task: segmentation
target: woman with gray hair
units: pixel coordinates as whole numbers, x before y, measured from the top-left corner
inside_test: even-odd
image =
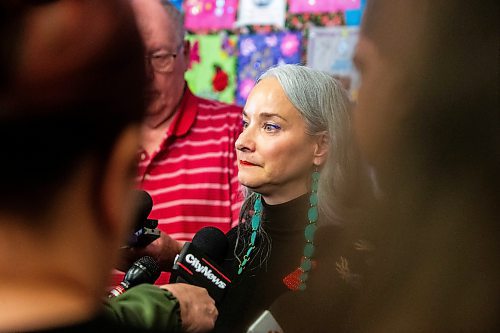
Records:
[[[243,112],[243,131],[236,142],[239,172],[238,179],[247,188],[248,192],[240,214],[240,224],[227,234],[231,247],[222,268],[233,277],[233,283],[219,309],[219,318],[216,324],[216,332],[237,332],[245,330],[251,322],[277,298],[288,291],[302,292],[310,288],[317,270],[328,260],[335,266],[336,255],[330,256],[332,245],[341,233],[343,222],[352,205],[355,192],[354,180],[358,181],[359,165],[351,138],[351,125],[350,102],[341,84],[329,74],[298,65],[286,65],[270,69],[261,76],[249,96]]]

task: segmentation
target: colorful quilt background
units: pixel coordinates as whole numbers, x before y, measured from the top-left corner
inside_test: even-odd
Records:
[[[360,0],[289,0],[289,11],[292,13],[315,13],[328,12],[343,11],[353,9],[360,9]]]
[[[361,22],[362,16],[362,14],[366,5],[366,0],[361,0],[360,3],[360,8],[358,9],[346,10],[345,13],[345,24],[349,26],[359,26]]]
[[[279,32],[277,33],[246,35],[241,35],[238,44],[239,55],[238,58],[238,83],[236,95],[236,103],[240,105],[244,105],[250,91],[255,84],[255,82],[262,73],[269,68],[275,65],[282,64],[295,64],[301,62],[301,40],[302,36],[301,32]]]
[[[286,14],[286,0],[240,0],[239,2],[237,26],[254,25],[273,25],[281,29],[284,26]]]
[[[230,103],[234,102],[236,83],[236,57],[237,37],[233,35],[220,34],[218,35],[189,35],[187,38],[191,43],[190,68],[185,75],[186,80],[193,93],[199,96],[224,102]]]
[[[359,33],[359,27],[311,27],[309,31],[309,36],[307,50],[307,66],[328,72],[340,79],[344,85],[351,93],[351,97],[355,98],[357,94],[357,89],[359,77],[353,65],[352,58]]]
[[[232,29],[235,23],[238,1],[236,0],[185,0],[184,4],[185,16],[185,26],[187,30],[194,31],[210,31],[228,29]]]
[[[182,4],[183,4],[183,0],[169,0],[169,2],[171,2],[178,10],[183,11]]]

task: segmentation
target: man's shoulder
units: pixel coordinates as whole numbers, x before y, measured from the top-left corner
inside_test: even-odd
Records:
[[[204,111],[208,111],[212,113],[235,113],[241,116],[242,107],[234,104],[230,104],[226,103],[197,96],[193,95],[200,110]]]

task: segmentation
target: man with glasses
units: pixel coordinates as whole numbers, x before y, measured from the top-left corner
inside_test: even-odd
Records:
[[[170,270],[174,257],[180,249],[183,241],[189,241],[198,230],[206,226],[215,226],[225,232],[237,222],[241,199],[237,177],[237,166],[233,144],[241,131],[241,108],[200,98],[192,94],[183,77],[189,65],[190,44],[186,40],[182,14],[168,1],[152,0],[133,0],[132,4],[146,48],[146,66],[151,82],[148,92],[150,102],[142,128],[143,134],[141,150],[139,154],[139,186],[152,196],[154,204],[150,217],[159,220],[159,227],[162,231],[162,236],[142,251],[136,249],[131,251],[129,262],[147,252],[158,260],[163,270]],[[163,275],[159,282],[166,282]]]

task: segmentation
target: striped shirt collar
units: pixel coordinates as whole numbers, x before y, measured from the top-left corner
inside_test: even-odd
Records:
[[[168,132],[168,137],[175,136],[180,137],[186,135],[187,133],[193,125],[198,111],[198,104],[196,101],[196,97],[190,90],[186,82],[183,96],[177,108],[177,112],[172,122],[169,127]]]

